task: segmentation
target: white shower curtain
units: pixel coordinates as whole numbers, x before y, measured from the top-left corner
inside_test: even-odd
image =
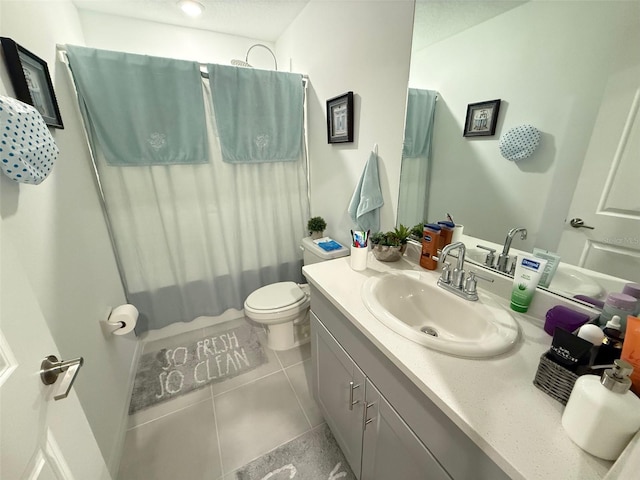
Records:
[[[202,315],[218,315],[230,308],[241,309],[245,298],[254,289],[271,282],[286,280],[302,281],[300,241],[305,234],[305,225],[309,215],[305,161],[250,164],[230,164],[222,161],[208,81],[203,79],[203,92],[207,116],[207,133],[209,144],[209,160],[207,164],[139,166],[109,166],[98,151],[96,161],[116,244],[126,282],[128,300],[139,308],[141,316],[136,332],[159,328],[174,322],[191,320]]]

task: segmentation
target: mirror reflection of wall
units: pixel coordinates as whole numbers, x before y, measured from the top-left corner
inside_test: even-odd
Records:
[[[535,246],[556,252],[565,230],[565,221],[588,151],[604,95],[611,78],[632,65],[640,66],[640,6],[638,2],[614,1],[575,2],[571,1],[535,2],[510,1],[492,2],[426,2],[417,0],[409,87],[435,90],[440,93],[434,123],[431,175],[426,190],[427,220],[438,220],[450,213],[456,221],[465,225],[465,233],[501,244],[510,228],[523,225],[529,232],[527,239],[518,243],[517,248],[529,251]],[[529,123],[542,132],[540,146],[530,158],[516,162],[501,157],[498,145],[499,137],[513,127]],[[468,104],[502,98],[496,136],[464,138],[462,134]]]

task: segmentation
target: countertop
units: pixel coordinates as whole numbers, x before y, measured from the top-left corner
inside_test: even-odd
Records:
[[[562,405],[535,387],[532,382],[538,366],[540,355],[549,349],[551,337],[544,332],[542,321],[529,315],[512,312],[521,329],[519,342],[511,351],[499,356],[487,359],[465,359],[444,354],[419,345],[397,334],[378,321],[367,309],[361,299],[360,291],[364,282],[372,276],[399,269],[407,270],[416,269],[431,275],[435,284],[439,274],[425,270],[405,258],[393,263],[378,262],[369,252],[368,268],[362,272],[351,270],[348,257],[305,266],[303,272],[308,281],[322,292],[354,325],[501,468],[513,479],[544,479],[583,480],[603,478],[612,465],[583,451],[571,441],[561,425]],[[500,302],[509,310],[509,302],[501,297]]]

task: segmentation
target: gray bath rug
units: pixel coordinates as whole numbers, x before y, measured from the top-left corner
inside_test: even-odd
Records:
[[[214,383],[220,382],[254,369],[268,361],[255,329],[247,324],[201,338],[184,345],[178,345],[142,355],[135,378],[129,411],[130,415],[142,409]]]
[[[355,480],[355,477],[347,463],[328,426],[324,424],[244,466],[235,473],[235,480]]]

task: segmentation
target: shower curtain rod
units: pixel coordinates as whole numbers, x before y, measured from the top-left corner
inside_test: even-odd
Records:
[[[58,53],[60,60],[67,65],[70,63],[68,61],[66,45],[60,44],[56,44],[56,49]],[[307,85],[308,79],[308,75],[302,73],[302,78],[303,84]],[[202,77],[207,79],[210,77],[207,71],[200,71]],[[206,69],[207,64],[198,62],[201,69],[204,68]],[[247,67],[242,67],[245,68]]]

